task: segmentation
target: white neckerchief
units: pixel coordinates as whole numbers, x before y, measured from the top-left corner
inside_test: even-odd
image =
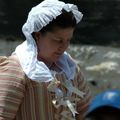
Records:
[[[33,48],[28,46],[30,45],[27,45],[27,41],[24,42],[18,46],[17,47],[14,53],[12,53],[17,55],[23,70],[28,77],[29,78],[35,81],[46,82],[52,81],[54,78],[51,73],[51,71],[44,62],[40,61],[37,60],[37,50],[35,49],[31,49]],[[64,72],[69,80],[73,79],[75,74],[76,65],[70,56],[67,52],[64,52],[64,53],[56,63],[58,67],[63,71],[61,72]]]

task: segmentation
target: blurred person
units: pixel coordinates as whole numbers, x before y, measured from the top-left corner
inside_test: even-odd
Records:
[[[79,66],[66,51],[68,47],[73,36],[73,33],[77,24],[81,21],[83,15],[78,9],[76,5],[56,0],[45,0],[36,6],[32,8],[28,15],[27,21],[22,28],[23,34],[25,35],[26,39],[22,44],[18,45],[14,51],[11,56],[1,56],[0,59],[0,120],[82,120],[84,115],[88,108],[91,96],[90,91],[84,79]]]
[[[85,120],[120,120],[120,90],[114,89],[116,90],[107,90],[95,96],[92,101],[86,115]]]

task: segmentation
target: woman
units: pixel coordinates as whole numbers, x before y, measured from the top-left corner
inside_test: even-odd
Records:
[[[82,120],[85,112],[88,107],[90,99],[90,92],[82,75],[78,66],[75,62],[66,51],[68,47],[77,23],[79,23],[82,17],[82,13],[78,11],[77,6],[72,4],[65,4],[64,2],[56,0],[46,0],[34,7],[32,9],[29,13],[28,18],[22,29],[24,34],[27,40],[17,47],[13,54],[9,57],[0,57],[0,83],[1,87],[0,92],[0,119],[11,120],[72,120]]]

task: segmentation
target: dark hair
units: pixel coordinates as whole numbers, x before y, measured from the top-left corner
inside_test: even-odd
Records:
[[[55,28],[62,28],[62,29],[71,27],[74,28],[75,27],[77,23],[76,24],[76,20],[72,12],[70,12],[72,11],[68,12],[64,10],[62,10],[62,14],[60,14],[60,15],[55,18],[57,19],[53,19],[47,26],[43,27],[40,31],[43,35],[44,34],[47,32],[53,32],[53,31],[57,29]]]

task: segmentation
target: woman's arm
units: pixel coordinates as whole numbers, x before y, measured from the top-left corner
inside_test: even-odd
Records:
[[[23,79],[23,73],[20,68],[18,64],[14,61],[7,58],[0,58],[0,120],[12,120],[14,119],[17,112],[19,108],[20,103],[21,104],[23,96],[24,96],[25,88],[25,83]]]
[[[79,67],[78,66],[76,81],[77,79],[78,89],[85,93],[84,98],[81,98],[77,104],[77,112],[80,114],[77,114],[76,119],[79,120],[83,120],[84,118],[84,114],[86,113],[89,106],[89,104],[91,100],[91,92],[88,85],[87,86],[87,82],[84,78],[81,72]]]

